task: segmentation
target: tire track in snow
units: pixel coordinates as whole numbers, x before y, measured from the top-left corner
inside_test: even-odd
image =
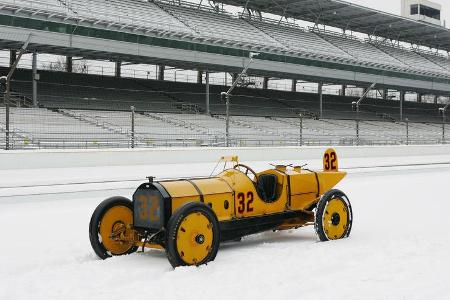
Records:
[[[127,179],[96,181],[79,181],[62,183],[48,184],[21,185],[11,186],[0,186],[0,204],[2,199],[15,197],[19,197],[53,195],[58,195],[84,193],[91,192],[116,191],[121,190],[135,189],[137,185],[145,180],[141,178],[136,179],[132,178]],[[342,168],[341,170],[350,172],[348,174],[365,174],[383,172],[397,172],[407,169],[417,171],[429,169],[424,167],[434,167],[450,166],[450,162],[435,162],[431,163],[421,163],[397,164],[361,166]],[[25,190],[29,190],[29,192],[22,192]]]

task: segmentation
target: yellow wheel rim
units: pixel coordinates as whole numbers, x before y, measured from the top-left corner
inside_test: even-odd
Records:
[[[338,239],[342,238],[345,234],[348,228],[348,211],[347,204],[342,199],[338,198],[334,198],[328,202],[325,208],[323,216],[323,228],[325,233],[330,240]]]
[[[205,215],[200,212],[194,212],[185,217],[180,224],[177,231],[177,237],[176,241],[177,251],[181,259],[188,265],[196,265],[201,263],[208,255],[212,249],[213,241],[213,226],[209,219]]]
[[[131,209],[125,206],[114,206],[107,211],[103,216],[100,223],[99,232],[101,239],[102,244],[103,244],[107,251],[114,255],[120,255],[125,253],[130,250],[134,243],[127,241],[120,241],[116,240],[126,236],[130,234],[130,226],[133,222],[133,215]]]

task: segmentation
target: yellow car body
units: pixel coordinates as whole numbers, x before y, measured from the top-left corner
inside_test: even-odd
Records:
[[[213,260],[220,242],[235,240],[247,235],[269,230],[281,230],[301,227],[308,225],[316,225],[316,231],[321,230],[320,240],[326,240],[346,237],[350,233],[352,217],[350,203],[344,193],[331,189],[344,178],[346,173],[338,170],[338,162],[336,152],[328,148],[323,157],[324,170],[314,171],[297,166],[278,165],[256,174],[250,167],[238,163],[238,157],[221,157],[225,167],[218,175],[202,178],[187,178],[155,181],[150,176],[148,182],[141,184],[134,193],[132,201],[128,203],[123,199],[114,205],[112,200],[97,209],[91,220],[90,229],[91,243],[96,253],[102,258],[134,252],[138,246],[165,249],[173,266],[186,265],[197,265]],[[321,220],[316,220],[319,201],[329,192],[335,196],[328,196],[327,203],[322,205]],[[108,213],[112,209],[117,209],[116,214]],[[226,168],[227,164],[231,163],[232,167]]]

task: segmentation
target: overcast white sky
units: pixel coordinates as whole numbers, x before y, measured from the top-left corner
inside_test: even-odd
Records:
[[[401,0],[346,0],[346,1],[376,9],[392,13],[399,15],[401,14]],[[432,2],[438,3],[442,5],[442,19],[446,21],[446,28],[450,27],[450,0],[433,0]]]

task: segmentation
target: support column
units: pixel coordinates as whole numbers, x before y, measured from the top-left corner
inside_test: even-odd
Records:
[[[299,115],[299,125],[300,125],[299,127],[300,131],[299,142],[299,146],[302,146],[303,144],[303,116],[301,112]]]
[[[400,120],[403,120],[403,106],[405,99],[405,91],[400,91],[400,115],[399,113],[400,117]]]
[[[206,87],[206,114],[209,115],[210,113],[210,95],[209,78],[209,73],[207,70],[205,75]]]
[[[228,93],[224,92],[222,92],[221,95],[222,100],[225,100],[226,106],[226,111],[225,136],[225,141],[226,147],[229,147],[230,145],[230,140],[229,123],[230,119],[229,112],[230,100],[230,96]]]
[[[158,65],[158,80],[162,81],[164,80],[165,66],[163,65]]]
[[[423,94],[419,93],[417,95],[417,101],[418,103],[422,103],[422,100]]]
[[[37,53],[35,52],[33,52],[32,57],[32,95],[33,107],[37,107],[38,106],[37,93],[37,82],[39,78],[38,79],[37,68]]]
[[[292,92],[296,92],[297,90],[297,80],[295,79],[292,80],[291,90]]]
[[[71,73],[73,72],[73,58],[71,56],[67,56],[66,59],[66,72]]]
[[[444,108],[442,108],[442,114],[443,118],[442,127],[442,144],[446,144],[446,135],[445,131],[446,127],[446,109]]]
[[[5,150],[9,150],[10,148],[10,105],[8,101],[5,101],[5,125],[6,129],[5,134]],[[9,99],[9,96],[8,97]]]
[[[131,148],[135,148],[135,107],[133,106],[130,107],[131,115]]]
[[[203,72],[199,70],[198,72],[197,70],[197,82],[198,84],[202,84],[202,82]]]
[[[405,118],[406,126],[406,145],[409,145],[409,119],[407,118]]]
[[[320,119],[324,118],[323,117],[323,82],[319,82],[318,85],[319,101],[320,115]]]
[[[433,103],[436,104],[438,103],[438,96],[436,95],[434,95]]]
[[[16,59],[17,53],[17,51],[15,50],[10,50],[10,58],[9,67],[11,67],[14,63]]]
[[[121,77],[121,68],[122,62],[120,61],[116,61],[115,64],[115,77]]]
[[[269,79],[268,77],[264,77],[263,80],[263,89],[266,90],[268,89],[268,85]]]
[[[346,96],[346,91],[347,85],[342,85],[342,90],[341,88],[342,94],[342,96]]]
[[[388,100],[388,96],[389,92],[388,89],[384,89],[383,92],[383,100]]]

